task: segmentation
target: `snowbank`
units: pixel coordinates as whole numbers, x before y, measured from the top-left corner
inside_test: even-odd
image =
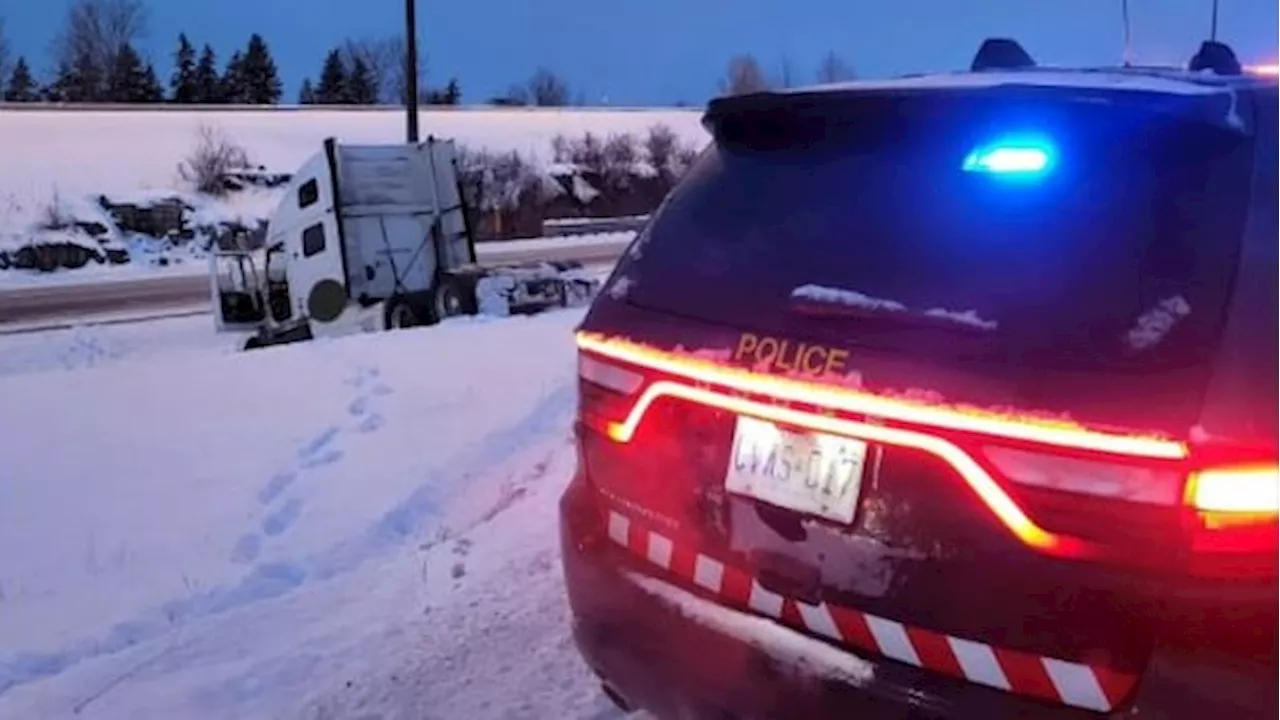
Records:
[[[235,239],[252,244],[261,239],[266,220],[282,195],[281,183],[331,136],[348,143],[393,143],[401,140],[403,115],[394,109],[284,109],[272,110],[100,110],[0,109],[0,166],[10,171],[0,177],[0,269],[51,271],[123,264],[165,265],[203,258],[210,246]],[[544,217],[626,215],[649,212],[658,204],[691,156],[707,141],[697,111],[517,110],[423,110],[423,133],[456,139],[461,147],[462,180],[477,240],[543,235]],[[233,189],[226,197],[215,198],[194,192],[196,187]],[[564,169],[572,157],[589,162],[553,176],[548,168]],[[647,163],[660,162],[666,171],[659,173]],[[597,152],[565,153],[580,146]]]
[[[404,140],[404,114],[398,109],[340,110],[312,109],[182,111],[178,110],[122,111],[5,110],[0,110],[0,206],[0,228],[26,227],[37,219],[55,191],[65,197],[117,196],[146,189],[177,189],[185,187],[178,174],[178,165],[191,152],[202,124],[216,128],[247,150],[251,161],[274,171],[291,172],[320,149],[322,141],[331,135],[346,143],[395,143]],[[498,110],[491,109],[423,110],[420,115],[421,134],[454,139],[469,148],[494,152],[519,152],[527,161],[551,163],[553,139],[558,135],[577,136],[589,131],[601,135],[620,133],[644,134],[652,125],[667,124],[687,143],[703,146],[707,137],[700,124],[700,110]]]
[[[0,378],[0,580],[0,717],[376,718],[616,718],[570,646],[558,564],[554,503],[574,464],[568,428],[576,396],[572,331],[582,313],[566,311],[531,318],[455,321],[442,326],[237,354],[184,328],[208,328],[206,318],[169,321],[170,347],[85,370],[65,371],[12,362],[15,348],[38,351],[31,337],[0,338],[0,361],[12,374]],[[64,341],[102,335],[87,329],[57,335]],[[511,372],[512,348],[520,348],[520,372]]]

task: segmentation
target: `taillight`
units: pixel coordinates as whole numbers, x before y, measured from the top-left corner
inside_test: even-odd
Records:
[[[1280,470],[1274,465],[1253,465],[1241,467],[1211,468],[1192,473],[1188,488],[1189,503],[1197,510],[1207,515],[1227,517],[1236,516],[1244,518],[1261,516],[1274,518],[1280,511]]]
[[[1053,450],[1038,450],[985,445],[980,454],[1030,517],[1047,530],[1092,543],[1098,548],[1095,557],[1104,555],[1113,562],[1157,569],[1175,568],[1181,561],[1181,555],[1169,551],[1181,541],[1184,515],[1182,500],[1186,474],[1182,461],[1158,461],[1099,455],[1066,455]]]
[[[611,437],[611,429],[623,421],[634,405],[636,394],[644,383],[644,376],[639,372],[581,353],[578,358],[579,390],[579,420],[587,427]]]
[[[1274,462],[1269,464],[1255,464],[1208,468],[1191,473],[1186,492],[1187,503],[1194,513],[1191,523],[1191,569],[1194,574],[1221,577],[1275,576],[1277,569],[1277,553],[1280,547],[1280,471]]]
[[[975,409],[932,405],[794,378],[759,374],[700,358],[580,333],[581,421],[623,447],[632,441],[655,405],[683,403],[921,452],[944,461],[1005,528],[1027,546],[1057,557],[1118,562],[1157,568],[1191,567],[1194,573],[1217,575],[1275,574],[1280,483],[1273,448],[1264,464],[1230,465],[1201,458],[1196,448],[1174,439],[1093,429],[1066,421],[992,414]]]

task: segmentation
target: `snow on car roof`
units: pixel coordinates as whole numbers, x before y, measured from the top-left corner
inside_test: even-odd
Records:
[[[976,88],[1010,85],[1098,89],[1107,90],[1149,92],[1184,95],[1203,95],[1230,92],[1232,86],[1217,76],[1174,69],[1032,69],[1024,70],[940,73],[892,78],[860,80],[795,88],[779,92],[801,93],[806,92],[913,89]]]

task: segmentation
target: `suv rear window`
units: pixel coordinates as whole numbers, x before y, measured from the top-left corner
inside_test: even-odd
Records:
[[[1040,367],[1182,367],[1202,360],[1218,334],[1239,251],[1252,167],[1250,140],[1240,131],[1160,106],[1059,90],[1051,94],[985,90],[876,95],[828,100],[817,96],[750,98],[710,119],[716,139],[652,223],[640,259],[619,269],[631,281],[627,299],[636,305],[752,329],[945,358],[1009,360]],[[1040,175],[1019,177],[965,171],[963,164],[972,151],[1029,133],[1051,150],[1053,164]]]

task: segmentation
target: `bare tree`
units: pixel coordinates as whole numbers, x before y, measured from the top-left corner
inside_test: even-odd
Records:
[[[227,174],[250,167],[249,157],[245,149],[217,127],[202,123],[197,130],[196,144],[189,156],[180,163],[178,169],[179,175],[199,192],[214,195],[223,195],[228,191],[225,182]]]
[[[829,51],[821,61],[817,73],[817,81],[821,83],[835,83],[854,79],[856,75],[850,66],[838,55],[833,51]]]
[[[783,88],[790,88],[795,86],[796,80],[795,76],[794,65],[788,55],[783,55],[779,65],[779,69],[777,82],[777,86]]]
[[[348,65],[355,64],[356,57],[362,59],[378,87],[378,101],[392,104],[405,101],[407,89],[408,51],[402,35],[394,35],[387,37],[348,40],[343,46],[343,55]],[[417,83],[420,97],[425,95],[426,86],[424,68],[425,62],[421,54],[417,60]]]
[[[5,90],[5,85],[10,75],[10,69],[11,51],[7,37],[5,33],[5,19],[0,15],[0,92]]]
[[[105,78],[114,66],[120,49],[127,45],[135,45],[147,32],[148,12],[142,0],[72,0],[68,8],[64,26],[55,40],[54,49],[54,64],[58,66],[91,68],[98,77]]]
[[[720,91],[727,95],[733,95],[764,91],[770,88],[764,72],[756,58],[748,53],[731,58],[725,77],[720,82]]]
[[[527,88],[529,100],[533,105],[555,107],[566,106],[569,102],[570,93],[567,83],[560,77],[553,72],[545,68],[539,68],[528,81]]]

